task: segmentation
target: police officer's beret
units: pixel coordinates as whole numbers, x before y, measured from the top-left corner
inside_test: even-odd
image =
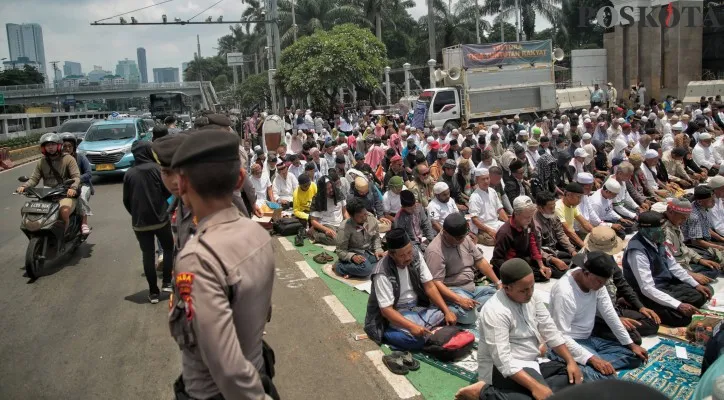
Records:
[[[152,149],[156,162],[163,167],[170,167],[175,153],[180,146],[189,136],[187,133],[179,133],[177,134],[164,136],[156,140],[152,143]]]
[[[174,169],[182,166],[207,162],[218,162],[239,161],[239,142],[237,136],[226,131],[215,129],[196,133],[189,136],[179,147],[173,157],[171,165]]]
[[[208,118],[210,126],[211,125],[215,125],[225,127],[230,127],[231,125],[231,121],[228,116],[227,116],[223,114],[210,114],[206,116]]]

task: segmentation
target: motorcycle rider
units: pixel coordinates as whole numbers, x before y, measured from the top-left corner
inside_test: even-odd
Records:
[[[62,184],[67,180],[74,180],[67,192],[67,197],[59,201],[60,210],[59,211],[61,220],[64,222],[66,231],[69,225],[70,216],[77,205],[77,200],[76,198],[80,184],[80,172],[75,158],[69,155],[62,153],[62,141],[59,135],[55,133],[47,133],[40,138],[40,147],[43,157],[38,163],[33,173],[28,181],[17,189],[17,193],[23,193],[27,187],[35,187],[42,179],[45,186],[50,187],[54,187]]]
[[[89,203],[91,195],[94,195],[94,189],[92,183],[92,177],[91,164],[85,155],[77,154],[77,139],[73,133],[64,133],[60,136],[63,143],[63,153],[71,155],[75,158],[80,171],[80,179],[81,183],[79,200],[81,206],[80,210],[82,219],[81,232],[84,236],[90,235],[91,230],[88,224],[88,216],[93,214]]]

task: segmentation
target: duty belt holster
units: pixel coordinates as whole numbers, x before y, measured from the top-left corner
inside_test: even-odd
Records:
[[[174,390],[175,400],[199,400],[192,397],[186,392],[185,385],[182,375],[181,377],[180,375],[174,383]],[[218,394],[207,399],[208,400],[224,400],[223,394]]]

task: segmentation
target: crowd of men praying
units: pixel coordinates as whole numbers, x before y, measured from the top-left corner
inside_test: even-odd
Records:
[[[256,114],[243,124],[241,155],[254,189],[256,214],[271,201],[290,211],[304,225],[297,236],[337,249],[334,273],[345,278],[371,278],[372,286],[364,329],[372,340],[406,350],[420,350],[434,327],[445,324],[480,325],[479,359],[481,384],[461,391],[462,397],[483,398],[497,392],[525,394],[538,399],[571,383],[614,378],[616,370],[634,368],[647,360],[641,337],[656,334],[659,324],[683,328],[713,294],[709,283],[721,275],[724,258],[724,110],[719,95],[688,106],[674,100],[624,108],[613,104],[574,112],[554,113],[527,122],[517,116],[447,130],[437,127],[418,129],[409,125],[411,116],[347,112],[330,121],[317,112],[299,110],[284,117],[289,127],[278,148],[264,150]],[[534,284],[556,279],[548,300],[534,293]],[[539,365],[536,360],[544,353],[552,361]]]

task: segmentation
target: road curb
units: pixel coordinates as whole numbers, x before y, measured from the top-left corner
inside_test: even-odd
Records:
[[[42,154],[38,154],[38,155],[19,160],[15,161],[13,161],[13,167],[8,169],[0,169],[0,173],[3,173],[11,170],[18,167],[38,160],[38,159],[42,158]]]

